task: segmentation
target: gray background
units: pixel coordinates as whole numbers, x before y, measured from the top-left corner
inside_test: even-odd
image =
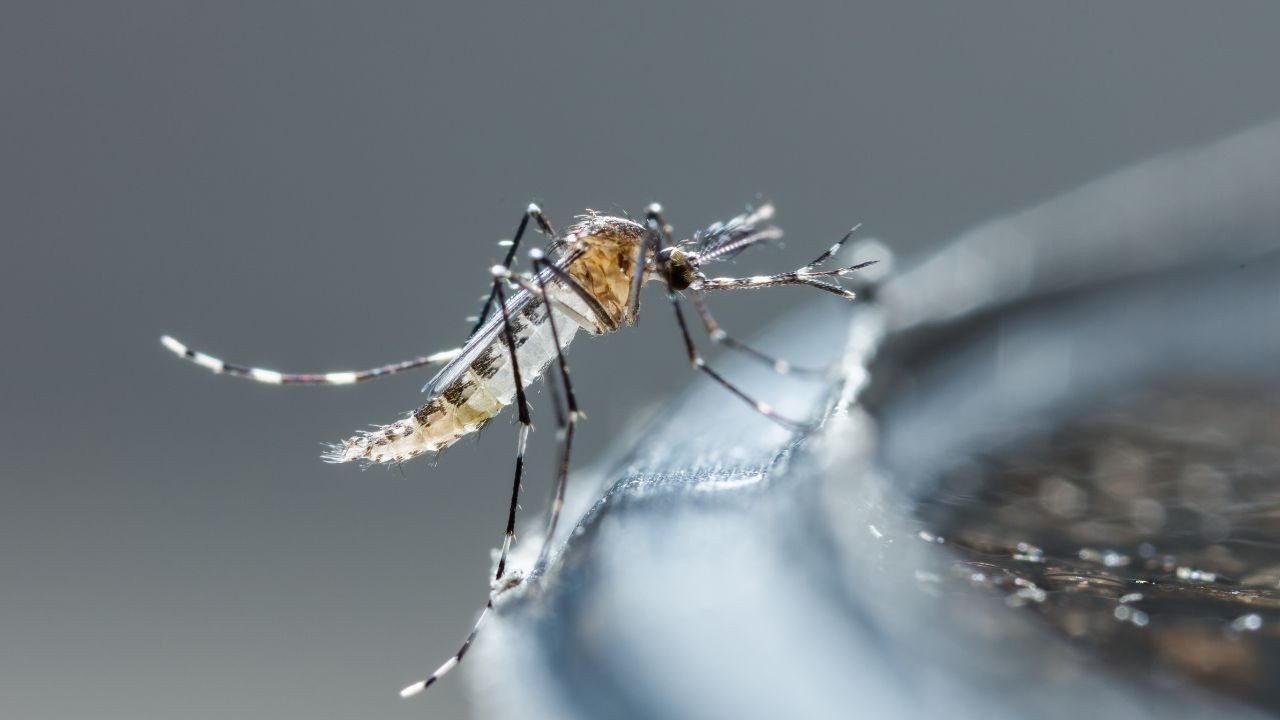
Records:
[[[343,390],[259,388],[178,363],[155,342],[162,331],[235,360],[286,370],[348,369],[448,347],[461,340],[498,248],[533,198],[562,226],[583,207],[634,212],[659,199],[682,230],[731,214],[761,193],[777,202],[788,245],[742,259],[733,273],[798,266],[856,220],[904,253],[936,243],[976,222],[1021,208],[1152,153],[1221,136],[1280,114],[1274,71],[1280,66],[1280,7],[1272,3],[966,3],[924,12],[899,3],[486,6],[438,8],[426,3],[194,3],[6,3],[0,19],[0,329],[0,716],[17,718],[458,717],[467,707],[456,677],[411,704],[394,695],[453,651],[484,599],[488,551],[500,538],[514,439],[503,421],[432,466],[419,460],[391,473],[320,464],[317,444],[414,407],[422,375]],[[651,297],[641,328],[575,347],[574,375],[591,420],[582,428],[580,462],[598,452],[643,409],[688,377],[668,312]],[[805,297],[801,290],[719,299],[721,320],[743,333]],[[540,416],[526,508],[541,509],[551,460],[549,417]]]

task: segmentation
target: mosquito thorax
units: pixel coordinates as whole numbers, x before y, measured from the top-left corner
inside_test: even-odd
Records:
[[[645,236],[645,227],[628,219],[589,213],[569,228],[563,240],[569,249],[560,260],[566,273],[580,285],[582,290],[599,303],[613,329],[634,322],[629,309],[629,298],[636,259]]]
[[[680,291],[688,288],[696,279],[696,268],[689,255],[678,248],[672,247],[664,249],[658,253],[657,259],[660,271],[672,290]]]

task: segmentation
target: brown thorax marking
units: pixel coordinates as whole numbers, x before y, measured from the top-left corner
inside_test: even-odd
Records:
[[[636,257],[645,233],[643,226],[628,219],[596,214],[592,212],[570,228],[564,240],[572,260],[565,268],[566,272],[578,282],[586,292],[595,297],[608,315],[612,326],[609,330],[634,323],[635,318],[630,315],[628,303]]]

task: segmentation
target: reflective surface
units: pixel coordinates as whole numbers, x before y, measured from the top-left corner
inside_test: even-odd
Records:
[[[922,540],[943,544],[958,555],[941,584],[950,592],[964,592],[963,586],[983,587],[998,593],[1010,607],[1025,607],[1079,646],[1109,660],[1116,669],[1137,674],[1169,673],[1280,712],[1280,687],[1275,682],[1280,647],[1280,396],[1177,391],[1134,399],[1074,421],[1050,435],[973,458],[947,472],[938,491],[921,501],[919,512],[925,523]]]
[[[482,714],[556,718],[849,717],[1248,717],[1280,710],[1272,677],[1276,655],[1280,428],[1275,370],[1280,359],[1280,208],[1268,200],[1280,185],[1280,125],[1272,124],[1204,148],[1176,153],[1115,174],[1037,208],[979,227],[892,277],[853,307],[817,307],[789,318],[764,339],[764,349],[805,362],[840,354],[844,372],[830,384],[795,384],[746,361],[725,369],[781,409],[822,419],[813,432],[787,434],[705,383],[697,383],[589,475],[581,473],[555,559],[544,575],[500,599],[496,618],[476,645],[472,686]]]

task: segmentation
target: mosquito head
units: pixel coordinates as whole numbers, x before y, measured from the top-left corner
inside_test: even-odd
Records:
[[[668,247],[658,252],[656,259],[659,271],[671,289],[678,291],[688,288],[697,279],[697,255],[683,250],[677,247]]]

